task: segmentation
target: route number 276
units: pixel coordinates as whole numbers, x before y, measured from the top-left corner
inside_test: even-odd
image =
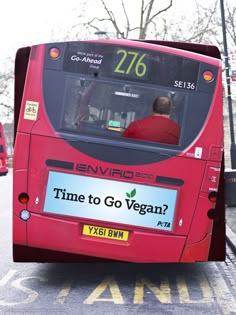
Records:
[[[117,54],[121,54],[122,55],[114,71],[116,73],[127,74],[127,75],[132,71],[130,70],[134,70],[135,75],[139,77],[143,77],[146,73],[147,68],[146,63],[142,62],[146,54],[144,53],[140,56],[138,52],[132,51],[128,51],[121,49],[117,50]]]

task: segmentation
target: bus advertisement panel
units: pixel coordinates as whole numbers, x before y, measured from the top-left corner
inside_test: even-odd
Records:
[[[8,171],[8,164],[6,148],[5,138],[3,126],[1,122],[0,123],[0,176],[4,176],[7,175]]]
[[[16,55],[15,68],[15,129],[13,207],[13,239],[14,261],[66,261],[79,260],[87,257],[132,262],[189,262],[215,260],[223,260],[225,252],[224,242],[225,232],[222,176],[223,164],[223,117],[221,68],[220,53],[216,47],[203,45],[152,41],[108,40],[68,42],[43,44],[19,49]]]

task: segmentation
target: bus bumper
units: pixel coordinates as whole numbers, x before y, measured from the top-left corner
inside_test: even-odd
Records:
[[[208,261],[210,245],[211,243],[211,234],[207,234],[207,236],[201,241],[197,243],[188,245],[185,246],[180,262],[191,262],[204,261]]]
[[[111,260],[142,263],[171,262],[179,262],[186,240],[186,236],[178,236],[130,231],[130,236],[128,241],[124,241],[107,239],[82,235],[82,223],[45,216],[35,214],[31,213],[31,217],[27,223],[27,237],[28,241],[26,245],[32,248],[45,249],[45,250],[61,252],[65,254],[73,254],[103,258]],[[40,256],[43,261],[52,261],[51,257],[47,256],[47,251],[45,251],[45,257]]]

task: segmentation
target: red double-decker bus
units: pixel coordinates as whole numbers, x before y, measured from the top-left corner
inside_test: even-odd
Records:
[[[93,40],[42,44],[17,50],[15,64],[15,135],[13,187],[13,239],[14,261],[62,261],[92,257],[131,262],[192,262],[224,259],[225,247],[224,203],[222,178],[223,162],[223,116],[221,63],[219,50],[213,46],[184,43],[153,41],[116,40]],[[150,115],[153,102],[158,97],[167,98],[173,107],[168,116],[169,122],[178,126],[178,140],[172,142],[134,137],[125,137],[132,123]],[[146,123],[150,133],[153,129]]]
[[[0,123],[0,176],[4,176],[7,175],[8,171],[8,164],[6,148],[5,138],[3,126],[1,122]]]

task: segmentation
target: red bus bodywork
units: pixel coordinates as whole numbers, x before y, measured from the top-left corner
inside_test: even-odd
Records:
[[[72,261],[86,256],[132,262],[189,262],[215,260],[223,260],[225,255],[224,242],[225,228],[224,223],[223,186],[222,182],[223,130],[222,86],[221,71],[219,72],[210,110],[201,132],[185,150],[161,162],[138,165],[118,164],[99,160],[72,147],[55,131],[50,122],[44,104],[44,98],[42,85],[44,57],[46,53],[46,44],[23,48],[17,52],[15,74],[15,132],[13,206],[13,240],[15,261]],[[63,214],[43,212],[50,172],[54,175],[59,173],[67,179],[71,176],[84,176],[89,183],[93,178],[107,181],[107,186],[111,183],[128,183],[177,191],[176,206],[172,231],[148,229],[138,226],[83,217],[69,216]],[[194,51],[196,60],[206,62],[209,55],[209,62],[220,69],[219,51],[211,46],[153,41],[122,41],[123,45],[141,47],[151,44],[154,50],[156,46],[159,51],[168,52],[172,46],[175,54],[190,57],[189,51]],[[104,237],[106,228],[111,231],[127,231],[129,235],[126,241]],[[37,119],[25,119],[27,100],[36,105]],[[94,236],[84,234],[84,225],[98,229]],[[209,193],[217,191],[219,196],[216,203],[209,200]],[[25,208],[30,212],[30,217],[27,221],[21,218],[21,213]],[[24,202],[19,202],[19,196],[24,192],[30,197]],[[150,174],[158,174],[158,178],[164,179],[157,183]],[[196,158],[197,148],[201,148],[200,158]],[[132,173],[132,180],[124,175]],[[118,41],[108,41],[113,45]],[[119,148],[115,151],[119,154]],[[96,181],[98,187],[100,182]]]
[[[3,126],[1,122],[0,123],[0,176],[3,176],[7,175],[8,171],[8,163],[6,149],[5,139]]]

